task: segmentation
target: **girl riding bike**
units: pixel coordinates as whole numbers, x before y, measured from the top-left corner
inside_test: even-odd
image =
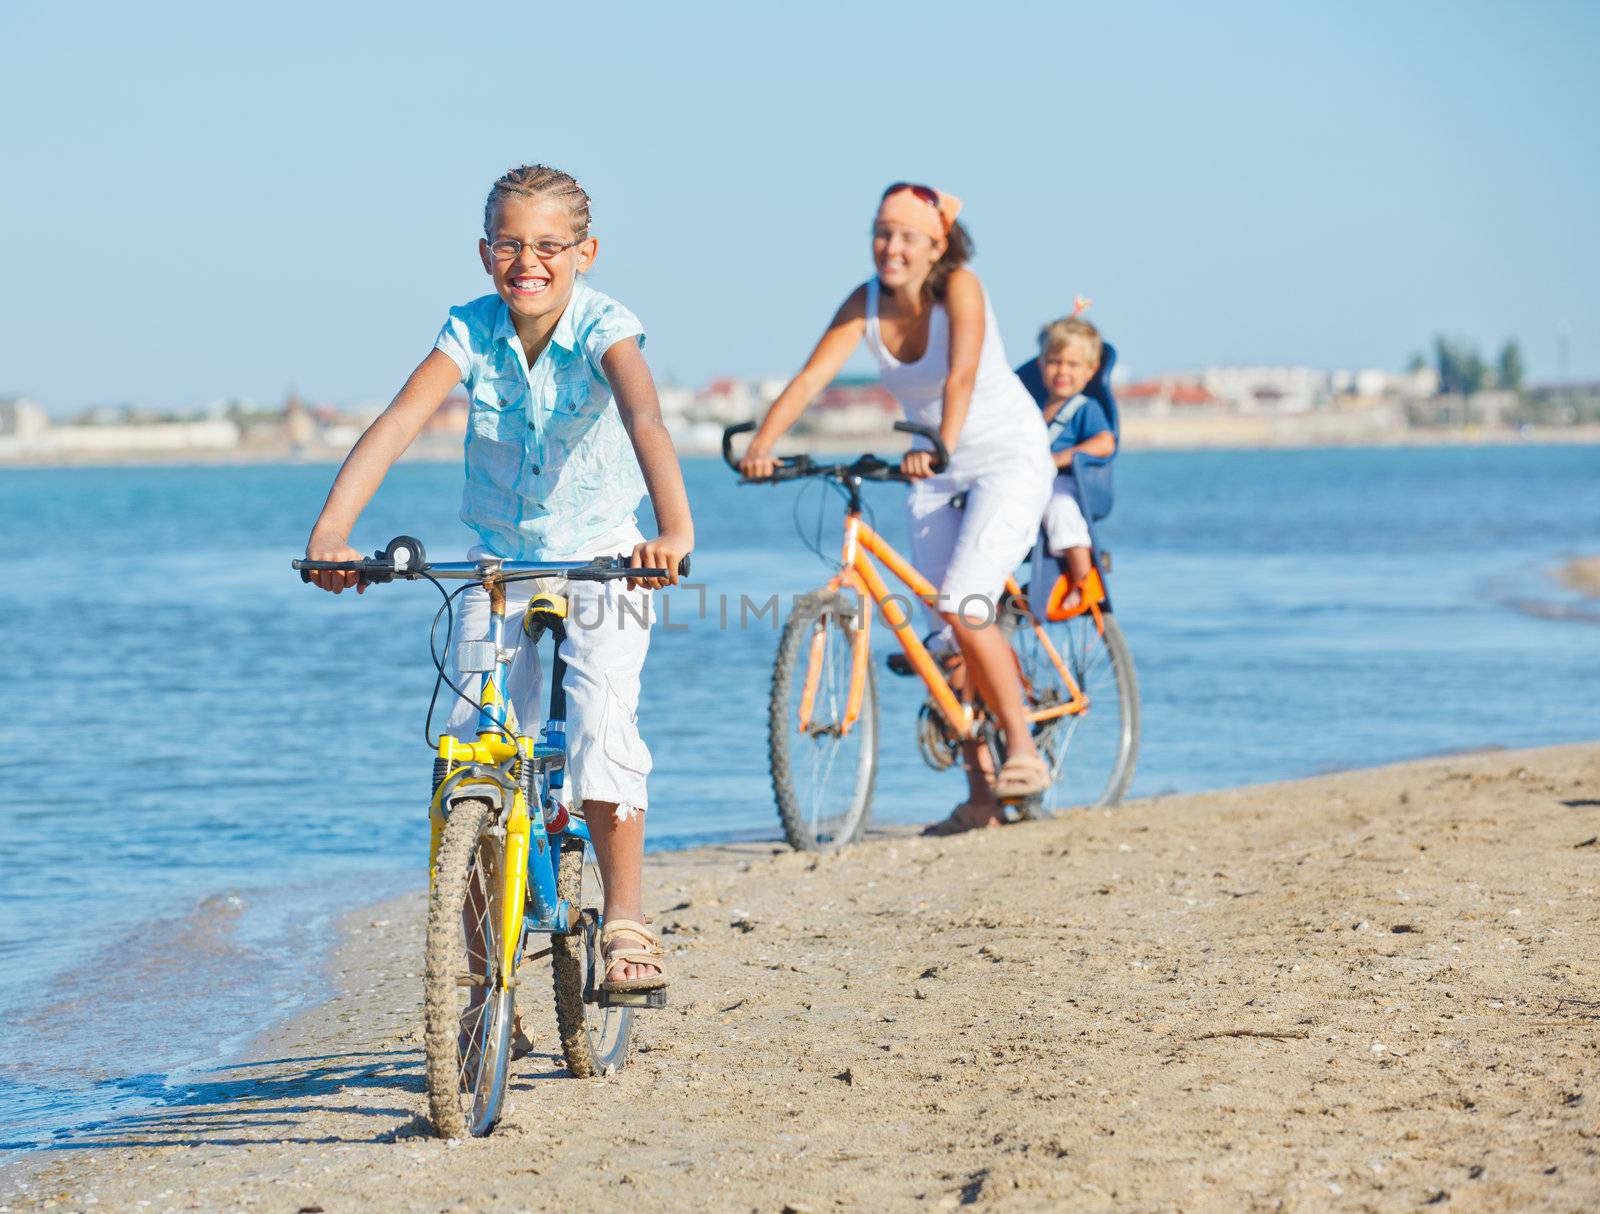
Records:
[[[388,470],[453,390],[463,383],[472,401],[465,441],[466,477],[461,517],[480,537],[472,555],[523,561],[566,561],[632,550],[631,567],[675,570],[693,545],[693,528],[682,476],[642,352],[643,328],[629,310],[579,280],[595,259],[598,242],[589,232],[589,196],[571,175],[540,165],[515,168],[493,183],[478,252],[495,292],[452,309],[432,350],[357,443],[341,468],[306,546],[309,560],[342,562],[360,558],[348,536]],[[666,986],[659,941],[643,925],[641,876],[649,753],[635,724],[641,669],[649,642],[649,591],[677,578],[639,580],[624,591],[613,582],[578,583],[570,593],[575,624],[563,640],[569,761],[599,862],[605,893],[606,992],[646,991]],[[507,690],[520,720],[538,720],[538,672],[531,662],[518,662]],[[479,637],[490,612],[489,593],[480,586],[466,597],[459,621],[463,637]],[[647,490],[660,524],[659,538],[646,542],[636,526],[635,509]],[[449,732],[470,739],[479,707],[462,700],[454,706]],[[354,574],[319,570],[312,579],[334,594],[358,584]]]
[[[849,294],[803,368],[769,408],[739,466],[750,480],[772,475],[774,444],[836,375],[863,338],[879,364],[883,385],[897,398],[910,421],[934,428],[951,455],[948,467],[935,475],[931,451],[914,449],[903,458],[901,471],[915,480],[907,495],[914,564],[940,589],[940,616],[950,627],[978,693],[996,715],[1005,734],[1007,760],[991,778],[984,749],[971,741],[963,746],[969,796],[932,833],[951,833],[1005,822],[1001,801],[1033,796],[1050,786],[1049,771],[1030,734],[1012,650],[995,620],[1005,580],[1030,550],[1055,477],[1046,432],[1038,410],[1006,360],[994,315],[978,277],[964,266],[972,254],[972,240],[958,218],[961,202],[930,187],[901,182],[884,191],[871,233],[876,275]]]

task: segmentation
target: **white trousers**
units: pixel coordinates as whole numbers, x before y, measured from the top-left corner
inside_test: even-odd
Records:
[[[1051,554],[1058,555],[1071,548],[1086,548],[1092,546],[1088,525],[1083,515],[1070,479],[1062,478],[1057,481],[1045,511],[1043,524]]]
[[[1008,457],[971,471],[949,472],[918,481],[910,489],[908,508],[913,564],[940,590],[940,611],[959,614],[973,624],[992,622],[1006,579],[1031,551],[1050,492],[1055,468],[1042,447],[1035,458]],[[950,501],[965,492],[965,506],[959,509]]]
[[[531,735],[544,718],[547,703],[541,650],[528,642],[521,621],[530,597],[541,590],[564,592],[568,600],[567,633],[559,651],[567,666],[563,682],[566,695],[568,766],[567,790],[574,801],[590,800],[616,803],[619,821],[647,808],[646,781],[653,762],[636,724],[641,672],[648,649],[653,609],[649,590],[626,590],[623,581],[595,582],[543,579],[507,585],[503,645],[516,650],[504,690],[523,732]],[[456,607],[456,641],[486,638],[489,626],[488,592],[480,586],[464,594]],[[467,700],[455,700],[446,731],[463,740],[475,740],[478,708]],[[574,560],[629,551],[642,537],[633,528],[628,535],[610,535]],[[452,654],[452,678],[465,692],[476,692],[479,676],[456,673]]]

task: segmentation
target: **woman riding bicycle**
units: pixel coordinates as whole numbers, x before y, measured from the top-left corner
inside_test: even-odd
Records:
[[[978,743],[964,744],[969,796],[932,833],[951,833],[1005,822],[1001,800],[1031,796],[1050,786],[1049,770],[1032,741],[1011,649],[995,621],[1005,580],[1031,549],[1054,479],[1047,434],[1038,410],[1006,359],[993,312],[978,277],[964,266],[972,254],[972,239],[957,218],[961,201],[929,187],[901,182],[884,191],[871,233],[876,275],[849,294],[803,368],[769,408],[739,466],[753,480],[773,474],[773,445],[832,380],[863,337],[878,363],[883,384],[899,401],[909,421],[935,428],[950,456],[948,467],[934,474],[932,451],[914,448],[902,460],[901,470],[913,480],[907,502],[914,563],[939,590],[939,613],[950,626],[976,690],[1005,734],[1007,759],[991,780]]]

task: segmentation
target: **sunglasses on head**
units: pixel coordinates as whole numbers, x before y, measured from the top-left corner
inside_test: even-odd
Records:
[[[908,190],[916,197],[937,209],[940,205],[940,197],[937,191],[925,185],[903,181],[892,184],[884,192],[881,198],[886,198],[900,190]]]

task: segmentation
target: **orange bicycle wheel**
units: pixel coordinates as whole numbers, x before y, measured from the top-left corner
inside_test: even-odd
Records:
[[[878,720],[875,674],[868,663],[852,718],[852,652],[861,616],[852,595],[827,590],[798,599],[781,635],[773,676],[769,712],[769,758],[778,813],[788,842],[797,849],[822,851],[842,848],[860,836],[870,813],[877,770]]]
[[[1046,818],[1072,809],[1109,807],[1120,803],[1134,774],[1140,735],[1140,699],[1131,653],[1113,615],[1103,612],[1098,627],[1091,613],[1043,625],[1048,650],[1029,616],[1013,610],[1003,615],[1019,665],[1029,710],[1070,702],[1073,697],[1049,650],[1053,648],[1071,679],[1088,699],[1087,709],[1034,724],[1034,741],[1051,770],[1052,784],[1044,793],[1018,804],[1023,817]]]

